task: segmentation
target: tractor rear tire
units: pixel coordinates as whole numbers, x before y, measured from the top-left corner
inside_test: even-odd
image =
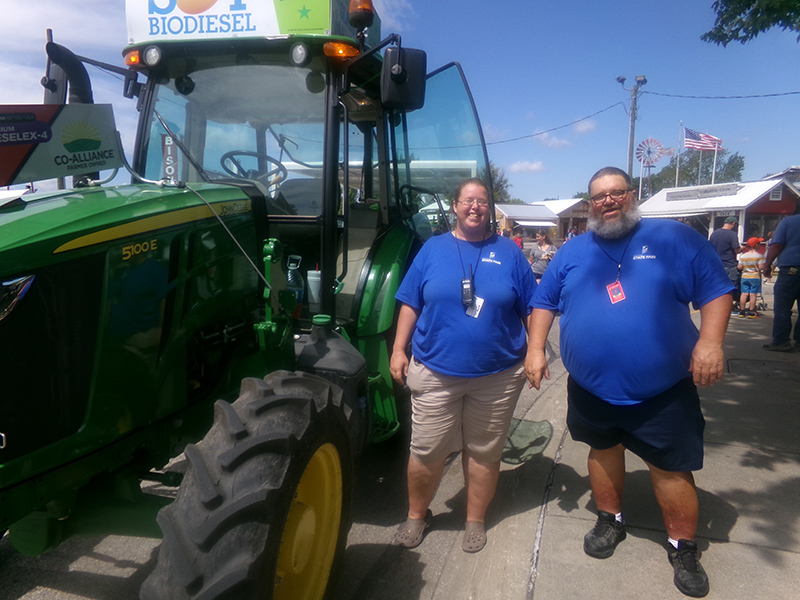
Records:
[[[350,524],[353,460],[347,432],[347,417],[341,389],[320,377],[298,372],[278,371],[262,379],[244,379],[239,397],[234,403],[216,402],[214,425],[201,443],[186,446],[185,455],[190,465],[174,502],[160,511],[157,519],[164,536],[155,569],[142,586],[142,600],[320,600],[325,597],[330,577],[343,552]]]

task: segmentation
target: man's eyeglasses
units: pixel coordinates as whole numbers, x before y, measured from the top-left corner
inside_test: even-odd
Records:
[[[489,204],[488,200],[478,199],[460,199],[456,202],[469,206],[477,203],[477,205],[483,208],[488,207]]]
[[[591,202],[597,205],[601,204],[605,201],[607,197],[611,197],[612,201],[618,202],[622,200],[631,190],[613,190],[613,191],[601,193],[595,195],[590,198]]]

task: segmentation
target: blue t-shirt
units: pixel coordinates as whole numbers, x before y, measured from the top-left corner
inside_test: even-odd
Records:
[[[735,267],[737,264],[737,255],[741,245],[737,233],[731,229],[726,229],[722,228],[714,231],[710,236],[709,241],[716,249],[725,268]]]
[[[794,215],[785,218],[780,222],[770,243],[782,244],[784,246],[779,255],[779,262],[778,263],[781,267],[786,266],[800,266],[800,215]]]
[[[560,311],[561,354],[565,367],[578,384],[612,404],[633,404],[661,393],[689,375],[691,353],[698,339],[698,331],[691,319],[689,304],[699,307],[720,296],[732,292],[733,287],[713,246],[688,226],[669,220],[643,219],[630,234],[618,240],[601,239],[592,232],[575,238],[559,250],[542,278],[534,299],[533,307]],[[618,278],[624,299],[612,303],[611,296],[620,290],[608,289]]]
[[[517,245],[507,238],[493,235],[482,243],[457,240],[450,232],[428,240],[415,258],[396,295],[397,300],[421,312],[412,339],[413,355],[429,368],[442,374],[465,377],[476,377],[499,372],[512,367],[525,357],[527,345],[524,321],[529,313],[536,282],[527,259]],[[473,274],[475,295],[484,301],[476,318],[467,314],[461,297],[461,280],[469,276],[470,266]]]

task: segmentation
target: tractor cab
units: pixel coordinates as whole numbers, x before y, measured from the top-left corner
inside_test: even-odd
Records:
[[[129,38],[134,42],[123,52],[128,66],[147,75],[139,100],[141,115],[132,169],[147,180],[239,186],[248,197],[257,223],[256,245],[268,238],[280,239],[284,257],[273,267],[272,283],[279,291],[287,280],[287,256],[300,256],[300,274],[307,283],[309,270],[321,283],[318,299],[302,293],[302,306],[291,313],[307,323],[316,311],[334,316],[336,323],[360,323],[379,306],[363,304],[375,240],[403,222],[421,242],[434,233],[436,222],[446,229],[448,220],[442,205],[434,220],[418,212],[426,204],[449,195],[461,179],[488,174],[486,155],[474,107],[459,66],[454,64],[427,76],[424,51],[402,48],[399,35],[378,42],[380,24],[368,2],[305,2],[308,19],[298,18],[285,8],[294,2],[275,3],[277,12],[249,13],[256,3],[234,2],[191,16],[154,1],[128,0]]]

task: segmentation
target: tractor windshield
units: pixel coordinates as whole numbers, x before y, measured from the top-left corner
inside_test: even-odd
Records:
[[[255,182],[269,198],[277,199],[283,183],[299,180],[289,187],[301,187],[307,192],[317,187],[321,190],[324,141],[325,80],[323,72],[312,67],[301,68],[280,64],[256,64],[254,59],[239,55],[232,64],[188,71],[183,75],[157,82],[154,87],[148,141],[144,158],[145,177],[149,179],[173,179],[187,182],[236,178]],[[285,209],[288,214],[319,214],[319,195],[312,206],[294,205]],[[192,161],[180,149],[181,144],[189,151]]]

